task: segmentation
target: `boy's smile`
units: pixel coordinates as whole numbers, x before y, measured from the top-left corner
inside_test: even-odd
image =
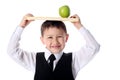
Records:
[[[57,53],[61,52],[64,48],[65,47],[65,43],[66,43],[68,38],[68,34],[67,34],[61,29],[55,28],[57,27],[51,27],[53,28],[49,28],[44,31],[44,34],[41,38],[41,40],[48,50],[53,53]]]

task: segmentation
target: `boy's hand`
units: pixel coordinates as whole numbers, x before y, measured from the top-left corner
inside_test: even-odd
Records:
[[[33,15],[31,14],[26,14],[23,18],[20,24],[18,25],[21,26],[23,28],[24,28],[32,21],[34,20],[27,20],[27,17],[33,17]]]
[[[76,14],[70,17],[71,18],[78,18],[80,20],[76,22],[72,22],[74,26],[78,29],[80,29],[82,26],[79,16]]]

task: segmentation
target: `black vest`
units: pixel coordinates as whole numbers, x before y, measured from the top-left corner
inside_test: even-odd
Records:
[[[63,53],[62,57],[61,58],[58,62],[53,72],[50,67],[51,66],[49,66],[47,61],[46,60],[44,56],[44,52],[40,53],[42,52],[38,53],[37,52],[36,59],[36,70],[34,78],[34,80],[74,80],[72,72],[72,53],[68,53],[68,54]]]

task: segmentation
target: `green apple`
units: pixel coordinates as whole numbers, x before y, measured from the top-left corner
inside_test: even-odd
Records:
[[[59,15],[64,18],[65,18],[69,17],[70,13],[70,9],[68,5],[63,5],[65,6],[61,6],[59,9]]]

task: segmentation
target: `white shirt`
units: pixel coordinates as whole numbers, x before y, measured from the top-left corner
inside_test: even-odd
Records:
[[[74,78],[76,78],[77,75],[81,68],[83,68],[93,57],[99,50],[100,46],[94,38],[90,33],[85,27],[81,27],[79,31],[79,33],[81,33],[86,42],[86,43],[83,47],[78,50],[80,51],[72,52],[72,69]],[[36,53],[34,52],[30,52],[24,51],[24,50],[19,48],[19,42],[21,38],[21,35],[24,29],[23,28],[18,26],[11,37],[10,41],[9,42],[7,51],[10,56],[21,65],[26,68],[30,70],[31,70],[35,71],[36,59]],[[59,52],[61,53],[55,54],[56,59],[54,63],[54,68],[61,57],[63,53],[64,52]],[[45,52],[45,56],[46,60],[48,60],[48,56],[49,57],[51,53],[47,49],[43,52]]]

